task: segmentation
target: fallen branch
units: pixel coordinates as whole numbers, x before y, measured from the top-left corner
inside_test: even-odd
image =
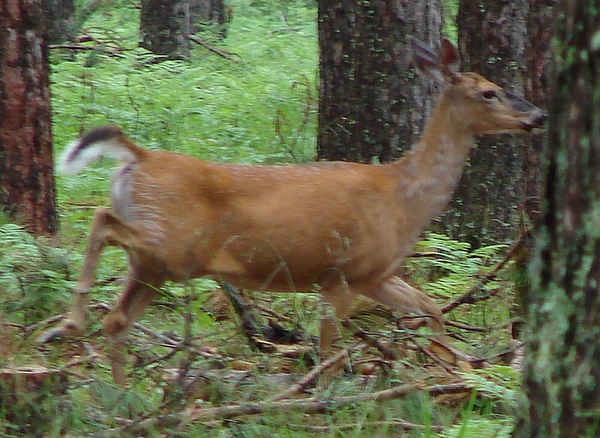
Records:
[[[247,339],[250,346],[253,350],[257,350],[259,347],[256,342],[255,338],[261,334],[261,329],[251,305],[246,302],[237,288],[227,282],[218,280],[217,282],[225,294],[233,309],[240,319],[242,331]]]
[[[331,368],[339,362],[347,358],[352,353],[360,350],[366,348],[366,344],[362,344],[349,349],[345,349],[339,352],[335,355],[317,366],[301,380],[284,391],[267,400],[269,402],[274,402],[288,398],[301,393],[325,371]]]
[[[57,323],[67,317],[67,313],[62,313],[64,314],[59,314],[41,321],[37,323],[25,327],[25,333],[29,334],[35,332],[41,328],[50,325]],[[88,310],[102,310],[109,311],[113,308],[109,304],[103,303],[99,303],[97,304],[91,304],[87,306]]]
[[[188,412],[189,421],[200,421],[209,420],[217,417],[222,418],[231,418],[245,415],[260,414],[270,412],[280,412],[284,410],[300,411],[304,413],[323,413],[347,405],[365,402],[378,402],[403,397],[412,392],[421,390],[433,397],[444,394],[466,393],[472,391],[472,386],[463,382],[444,385],[437,385],[425,386],[424,380],[412,383],[400,385],[384,390],[369,394],[364,394],[327,399],[310,398],[298,400],[269,401],[261,403],[249,403],[192,410]]]
[[[224,281],[218,280],[217,282],[222,289],[228,300],[241,321],[241,326],[243,333],[247,339],[251,348],[254,350],[270,353],[275,350],[274,344],[283,343],[299,343],[303,338],[303,334],[297,330],[290,330],[285,328],[274,321],[270,320],[268,326],[259,325],[257,318],[256,306],[247,302],[237,288]]]
[[[25,333],[28,334],[35,332],[41,328],[41,327],[45,327],[45,326],[54,324],[60,321],[66,317],[66,314],[60,314],[55,316],[54,316],[41,321],[37,323],[32,324],[24,328]]]
[[[494,329],[491,327],[482,327],[474,326],[456,321],[449,320],[445,320],[445,325],[446,325],[457,328],[467,331],[476,332],[481,332],[483,333],[492,331]]]
[[[327,399],[310,398],[297,400],[287,400],[239,404],[212,408],[188,409],[181,414],[161,415],[153,416],[141,421],[135,421],[113,417],[113,421],[126,424],[121,428],[109,430],[104,436],[120,436],[124,433],[140,433],[162,427],[179,428],[190,422],[202,421],[206,423],[217,419],[232,418],[246,415],[261,414],[271,412],[281,412],[287,410],[300,411],[307,414],[314,413],[323,413],[345,406],[365,402],[378,402],[403,397],[415,391],[422,390],[432,397],[443,395],[469,393],[474,389],[470,384],[463,382],[441,385],[434,385],[426,386],[424,381],[412,382],[414,383],[400,385],[384,390],[373,393]]]
[[[54,44],[47,47],[52,50],[57,49],[62,49],[78,51],[93,51],[99,48],[96,46],[88,46],[80,44]],[[105,49],[105,53],[111,56],[114,56],[123,52],[123,49],[118,48],[116,49]]]
[[[3,326],[16,328],[22,331],[26,331],[27,329],[24,325],[16,323],[1,321],[0,322],[0,326]]]
[[[293,31],[290,27],[284,14],[283,11],[280,11],[280,18],[286,29],[289,34],[293,35],[294,32]]]
[[[201,39],[193,35],[189,35],[188,38],[192,41],[200,45],[210,51],[220,56],[233,62],[239,62],[239,60],[235,58],[231,53],[227,52],[210,45]]]
[[[410,342],[414,344],[420,352],[424,354],[434,361],[436,364],[450,374],[455,374],[451,366],[447,365],[442,359],[433,353],[427,348],[423,346],[413,338],[409,338]]]
[[[218,354],[213,353],[196,348],[189,345],[184,345],[181,341],[157,332],[137,322],[132,326],[146,335],[155,339],[161,343],[160,345],[164,347],[174,349],[177,351],[188,351],[193,354],[200,356],[206,359],[218,359],[223,358]],[[25,327],[25,332],[30,333],[34,332],[41,328],[41,327],[57,323],[66,318],[67,314],[60,314],[29,326]],[[102,310],[108,312],[112,310],[112,306],[106,303],[99,303],[88,305],[88,310]]]
[[[80,44],[53,44],[48,46],[48,48],[52,50],[55,49],[66,49],[70,50],[87,51],[91,51],[95,49],[95,47],[91,46],[87,46]]]
[[[251,306],[262,312],[266,313],[272,316],[281,321],[289,322],[293,322],[292,318],[286,316],[266,306],[253,302]]]
[[[289,428],[293,430],[322,433],[326,432],[350,430],[372,428],[384,428],[388,429],[393,428],[401,429],[406,431],[419,430],[429,430],[433,432],[439,433],[443,431],[443,427],[432,425],[428,426],[397,420],[382,421],[366,422],[361,422],[360,424],[352,423],[333,425],[320,426],[308,425],[300,425],[290,424]]]
[[[396,361],[400,359],[400,356],[393,350],[384,345],[376,339],[371,336],[366,332],[359,327],[355,322],[349,319],[345,319],[343,325],[347,328],[351,328],[355,331],[353,335],[364,341],[368,345],[375,348],[380,352],[381,352],[384,358],[387,359]]]

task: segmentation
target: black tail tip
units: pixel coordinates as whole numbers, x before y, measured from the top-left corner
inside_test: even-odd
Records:
[[[116,137],[120,136],[124,134],[122,130],[119,126],[115,125],[105,125],[107,126],[98,127],[91,130],[86,133],[81,139],[81,144],[91,144],[96,142],[110,140]]]

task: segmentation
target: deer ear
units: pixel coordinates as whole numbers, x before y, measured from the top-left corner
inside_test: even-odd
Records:
[[[452,82],[456,76],[458,69],[458,53],[454,45],[448,40],[444,40],[442,47],[442,52],[439,54],[426,44],[416,38],[412,38],[411,42],[412,44],[414,60],[418,68],[425,74],[439,82]]]
[[[413,51],[413,55],[415,63],[419,70],[428,76],[439,81],[443,81],[444,79],[439,68],[439,56],[433,49],[423,42],[413,37],[411,39],[411,43]]]
[[[448,39],[444,39],[442,43],[442,47],[439,60],[441,70],[444,75],[448,80],[448,76],[455,77],[458,72],[460,67],[460,63],[459,54],[457,49],[455,45]]]

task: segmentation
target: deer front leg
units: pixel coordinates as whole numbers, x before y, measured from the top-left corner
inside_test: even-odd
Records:
[[[444,320],[443,314],[440,308],[436,302],[421,291],[411,286],[395,275],[379,287],[367,290],[364,295],[380,303],[405,312],[412,312],[426,316],[426,324],[434,331],[438,333],[445,333]]]

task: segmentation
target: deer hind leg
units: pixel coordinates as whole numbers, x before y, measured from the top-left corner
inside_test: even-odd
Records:
[[[329,358],[333,355],[335,342],[342,338],[339,327],[339,322],[344,320],[350,316],[351,306],[357,295],[344,281],[340,285],[323,290],[323,297],[324,301],[329,303],[334,309],[334,314],[329,313],[321,319],[320,326],[320,351],[322,358]],[[349,365],[349,359],[346,355],[342,360],[338,362],[320,375],[318,381],[318,386],[323,389],[329,386],[334,379],[338,372]]]
[[[406,312],[412,312],[427,316],[426,321],[427,325],[434,331],[440,333],[445,333],[444,320],[442,311],[436,302],[419,290],[411,286],[396,276],[393,276],[380,286],[362,293],[374,300],[398,310]]]
[[[340,331],[339,323],[349,317],[352,309],[352,304],[356,298],[357,294],[343,281],[340,285],[334,288],[330,288],[323,292],[323,299],[333,307],[334,313],[329,313],[321,319],[320,348],[322,357],[329,359],[333,355],[336,341],[342,338]],[[318,386],[323,389],[329,386],[337,374],[344,368],[350,369],[350,358],[345,354],[343,359],[324,372],[319,378],[318,382]]]
[[[134,245],[138,242],[136,230],[124,222],[107,208],[99,208],[95,214],[90,234],[82,273],[76,286],[75,293],[69,314],[57,328],[48,330],[40,335],[39,342],[48,342],[53,340],[79,336],[84,333],[88,317],[87,307],[88,303],[88,295],[95,281],[97,264],[103,249],[108,246],[120,246],[126,248]]]
[[[114,382],[122,386],[126,384],[125,359],[125,345],[127,334],[132,325],[139,319],[148,305],[158,294],[158,289],[164,282],[164,278],[157,278],[155,273],[145,273],[137,269],[132,269],[132,273],[129,278],[127,284],[116,305],[107,316],[104,323],[104,332],[108,337],[109,343],[107,352],[111,365]]]
[[[333,307],[335,317],[329,314],[321,319],[320,336],[320,351],[323,356],[327,356],[331,354],[335,342],[341,338],[338,322],[344,320],[349,317],[352,308],[352,304],[356,298],[357,294],[350,289],[348,285],[344,284],[323,291],[323,299]]]

